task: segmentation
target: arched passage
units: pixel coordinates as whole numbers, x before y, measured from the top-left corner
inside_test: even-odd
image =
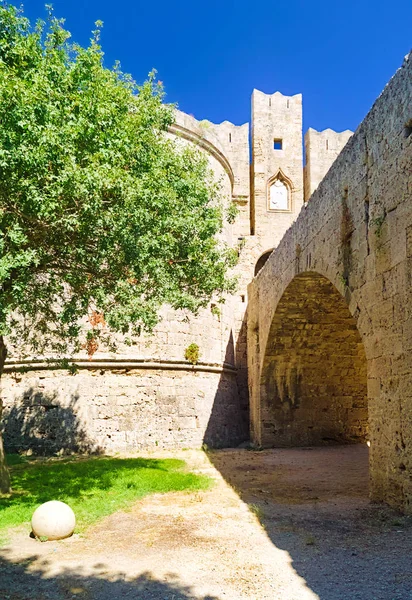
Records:
[[[254,272],[254,276],[256,276],[263,267],[269,258],[272,252],[273,252],[273,248],[262,254],[256,263]]]
[[[316,445],[328,443],[352,443],[366,440],[368,428],[367,391],[367,373],[365,352],[355,321],[349,311],[345,301],[329,280],[316,273],[308,272],[296,276],[286,289],[278,304],[271,327],[262,369],[261,384],[261,417],[262,445],[275,447]]]

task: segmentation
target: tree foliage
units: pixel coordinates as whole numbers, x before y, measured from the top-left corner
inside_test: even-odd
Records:
[[[48,21],[31,25],[20,10],[4,1],[0,6],[0,374],[6,357],[5,334],[33,352],[64,352],[81,348],[81,319],[90,318],[85,345],[90,355],[97,349],[96,339],[103,323],[115,331],[140,333],[142,329],[151,330],[156,323],[160,306],[165,303],[195,312],[207,304],[213,294],[222,295],[233,290],[234,282],[226,273],[234,261],[234,253],[219,240],[224,211],[219,186],[214,180],[203,153],[166,134],[174,119],[174,107],[165,105],[162,86],[152,73],[140,87],[116,65],[113,69],[105,68],[99,40],[101,23],[97,23],[89,48],[83,48],[70,42],[70,35],[49,9]],[[8,492],[10,484],[0,435],[0,492]]]
[[[17,331],[39,352],[59,341],[63,347],[79,338],[81,317],[100,314],[113,331],[153,329],[161,304],[195,311],[207,304],[213,294],[233,291],[234,281],[226,275],[233,262],[233,252],[219,241],[223,212],[220,187],[213,179],[204,154],[166,134],[174,119],[174,107],[163,104],[164,92],[153,71],[140,87],[116,65],[113,69],[105,68],[99,40],[99,22],[87,49],[70,42],[70,35],[49,10],[49,20],[32,26],[19,10],[4,2],[0,9],[0,334],[9,335]]]

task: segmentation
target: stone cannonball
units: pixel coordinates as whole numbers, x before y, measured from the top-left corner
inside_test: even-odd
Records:
[[[31,523],[33,534],[38,537],[47,537],[48,540],[57,540],[69,537],[73,534],[76,522],[75,516],[73,510],[65,503],[58,501],[48,501],[37,508],[33,514]]]

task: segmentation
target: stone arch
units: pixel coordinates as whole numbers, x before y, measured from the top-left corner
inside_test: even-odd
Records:
[[[254,272],[254,276],[256,276],[263,267],[269,258],[272,252],[273,252],[273,247],[272,249],[265,251],[259,258],[256,263]]]
[[[261,371],[260,386],[260,410],[261,442],[263,446],[272,447],[318,445],[328,443],[344,443],[365,442],[368,437],[367,366],[364,347],[355,320],[350,313],[346,301],[327,278],[315,272],[304,272],[294,277],[285,290],[278,303],[270,329]]]
[[[280,168],[277,173],[268,180],[267,187],[267,210],[272,211],[290,212],[293,210],[292,199],[293,183],[283,172]],[[271,192],[275,191],[275,193]]]

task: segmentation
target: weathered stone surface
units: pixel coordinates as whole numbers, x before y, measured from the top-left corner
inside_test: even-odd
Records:
[[[368,428],[366,358],[360,336],[344,300],[328,280],[314,273],[306,273],[297,276],[286,289],[279,302],[271,327],[261,375],[261,444],[265,446],[299,446],[366,441]]]
[[[229,371],[213,372],[190,370],[165,370],[159,369],[135,369],[131,372],[115,373],[110,370],[89,371],[83,370],[73,377],[62,371],[42,371],[22,374],[17,381],[11,377],[6,378],[3,392],[6,398],[4,442],[8,451],[22,451],[30,449],[41,454],[72,451],[95,452],[128,451],[153,447],[164,448],[200,447],[204,443],[212,447],[221,447],[239,444],[248,437],[247,426],[248,415],[247,406],[240,406],[236,385],[236,373]]]
[[[30,445],[42,452],[99,448],[110,450],[141,448],[154,445],[167,446],[234,445],[248,438],[248,402],[246,325],[247,285],[253,276],[259,257],[277,245],[286,230],[298,215],[303,199],[302,142],[302,101],[300,95],[288,97],[278,93],[267,95],[255,90],[252,99],[252,137],[253,165],[252,182],[250,176],[249,125],[236,126],[226,121],[218,125],[196,119],[179,111],[170,132],[181,144],[194,144],[205,152],[216,178],[220,183],[227,209],[233,201],[240,211],[234,223],[225,222],[221,240],[238,250],[239,262],[236,271],[239,278],[239,291],[223,304],[213,303],[195,317],[164,307],[160,322],[151,336],[142,336],[130,345],[122,336],[113,336],[118,348],[116,355],[100,350],[92,358],[97,363],[72,378],[64,372],[36,372],[36,364],[25,366],[32,370],[22,375],[5,375],[4,392],[8,418],[5,438],[10,449],[25,449]],[[218,372],[199,372],[186,363],[187,371],[176,371],[172,365],[184,363],[185,349],[192,343],[199,345],[201,364],[217,367]],[[288,210],[270,209],[270,182],[286,190]],[[151,363],[143,370],[133,367],[133,361]],[[274,138],[282,140],[282,150],[274,150]],[[82,360],[83,369],[87,358],[85,354],[74,358]],[[224,364],[237,371],[222,372]],[[16,365],[19,348],[14,353]]]
[[[412,513],[412,498],[410,494],[410,474],[412,470],[412,433],[411,294],[412,264],[408,256],[408,229],[412,222],[412,137],[406,124],[411,123],[412,61],[410,56],[387,86],[364,121],[342,151],[300,215],[249,287],[248,324],[249,384],[251,394],[251,426],[253,439],[258,443],[277,445],[320,442],[322,437],[370,439],[371,498],[384,501]]]
[[[309,200],[311,196],[327,173],[329,169],[353,133],[348,130],[340,133],[329,129],[319,132],[310,127],[304,137],[305,143],[306,165],[304,171],[304,197],[305,201]]]

